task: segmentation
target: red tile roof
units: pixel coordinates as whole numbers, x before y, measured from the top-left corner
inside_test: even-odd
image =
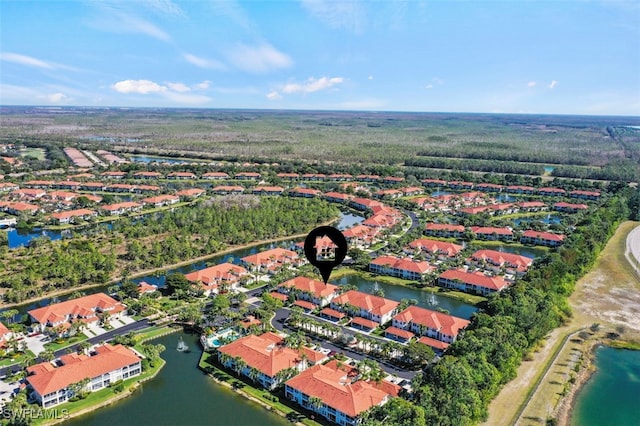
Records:
[[[97,354],[92,356],[80,355],[66,355],[60,358],[66,364],[56,368],[49,362],[45,362],[28,367],[29,374],[26,379],[33,388],[42,396],[65,388],[86,378],[94,378],[110,372],[140,362],[140,358],[131,350],[121,345],[113,346],[107,344],[96,348]]]
[[[336,292],[340,288],[333,284],[326,284],[321,281],[301,276],[298,276],[280,284],[279,287],[295,288],[301,291],[310,293],[317,297],[322,298],[326,297]]]
[[[446,350],[449,346],[450,344],[442,341],[425,336],[422,336],[418,341],[418,342],[439,350]]]
[[[472,258],[476,260],[485,260],[495,265],[500,265],[506,264],[513,267],[521,268],[525,270],[533,264],[533,259],[528,257],[515,254],[486,249],[479,250],[472,254]]]
[[[410,339],[415,336],[415,334],[411,332],[397,327],[392,326],[385,329],[385,333],[395,335],[407,340]]]
[[[351,417],[355,417],[374,406],[383,404],[388,398],[399,395],[400,388],[396,385],[384,381],[378,384],[374,382],[358,380],[357,370],[353,367],[338,362],[334,360],[326,364],[319,364],[312,367],[286,382],[286,385],[301,392],[310,397],[317,397],[326,405]]]
[[[283,338],[275,333],[268,332],[259,336],[253,335],[248,335],[223,346],[218,349],[219,352],[227,354],[233,358],[238,357],[242,358],[246,363],[249,368],[256,368],[264,374],[270,377],[274,377],[278,372],[288,368],[295,367],[302,362],[302,356],[301,352],[285,346]]]
[[[409,258],[397,258],[393,256],[383,255],[371,261],[371,264],[381,267],[388,267],[402,271],[412,272],[419,274],[425,274],[436,269],[436,268],[425,261],[415,261]]]
[[[220,283],[222,281],[227,281],[234,282],[239,280],[239,278],[247,274],[248,272],[245,268],[231,263],[224,263],[213,266],[192,272],[185,275],[185,277],[188,281],[195,282],[200,282],[206,284]]]
[[[409,306],[392,319],[406,323],[411,322],[415,324],[422,325],[434,330],[440,330],[441,333],[451,336],[457,336],[460,330],[467,327],[470,323],[470,321],[447,314],[415,306]]]
[[[549,241],[554,241],[561,242],[564,240],[565,236],[561,234],[555,234],[547,232],[538,231],[532,230],[528,230],[523,233],[523,237],[538,239]]]
[[[334,318],[341,319],[347,316],[343,313],[328,307],[323,309],[320,312],[321,316],[323,314]]]
[[[111,313],[119,312],[126,309],[122,303],[118,302],[104,293],[97,293],[91,295],[69,300],[28,311],[29,314],[39,323],[44,324],[49,321],[54,322],[58,322],[63,320],[70,315],[73,317],[80,316],[85,316],[99,308],[102,310],[107,310]]]
[[[363,318],[359,317],[355,317],[351,320],[351,324],[355,324],[362,327],[369,329],[373,329],[377,327],[379,324],[373,321]]]
[[[337,305],[342,305],[349,304],[357,307],[376,315],[384,315],[396,309],[399,304],[399,302],[355,290],[350,290],[334,299],[332,302]]]
[[[433,253],[440,253],[445,254],[450,257],[456,256],[459,252],[463,250],[462,246],[457,244],[446,242],[428,239],[421,238],[413,241],[409,243],[409,247],[416,248]]]
[[[74,217],[78,217],[91,216],[97,215],[96,211],[88,209],[76,209],[78,210],[64,211],[51,214],[51,217],[58,220],[66,219]]]
[[[502,277],[498,276],[490,277],[480,272],[472,273],[456,269],[451,269],[444,272],[440,275],[440,278],[447,279],[452,281],[456,280],[461,282],[486,288],[491,290],[498,291],[508,286],[508,284]]]

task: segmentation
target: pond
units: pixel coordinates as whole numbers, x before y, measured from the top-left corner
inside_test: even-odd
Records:
[[[81,426],[146,425],[260,425],[271,426],[288,424],[284,419],[267,411],[256,404],[218,384],[197,368],[202,351],[196,334],[175,333],[154,340],[149,343],[165,345],[166,350],[160,355],[167,363],[154,379],[145,383],[129,397],[107,407],[101,408],[89,414],[72,419],[64,424]],[[190,349],[182,353],[176,349],[181,337]]]
[[[374,280],[370,280],[354,274],[344,276],[336,280],[331,280],[331,282],[339,285],[355,285],[361,292],[372,293],[376,290],[383,290],[385,298],[400,301],[403,299],[416,299],[418,302],[417,306],[433,310],[440,308],[447,310],[452,315],[465,319],[469,319],[472,314],[478,310],[472,305],[463,302],[440,294],[435,294],[410,287],[388,284]]]
[[[540,216],[520,217],[513,220],[514,225],[519,226],[522,224],[526,224],[532,222],[541,222],[547,225],[554,224],[561,224],[561,216],[553,214],[548,214],[545,216]]]
[[[188,159],[182,159],[170,157],[151,156],[145,155],[133,155],[128,158],[134,162],[145,163],[156,163],[179,164],[190,164],[196,162],[205,162],[204,160]]]
[[[571,425],[575,426],[634,425],[640,425],[640,351],[626,350],[600,346],[595,350],[595,363],[597,370],[587,383],[579,392],[572,412]]]

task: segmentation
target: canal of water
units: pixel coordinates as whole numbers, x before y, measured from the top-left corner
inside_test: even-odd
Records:
[[[150,343],[164,345],[166,349],[161,356],[167,363],[155,378],[143,384],[133,395],[110,406],[99,409],[89,414],[72,419],[64,424],[76,426],[117,426],[200,425],[250,425],[271,426],[288,424],[284,419],[247,400],[241,396],[216,383],[196,367],[202,352],[198,342],[198,335],[175,333],[154,340]],[[190,348],[189,352],[179,352],[176,348],[181,335]]]

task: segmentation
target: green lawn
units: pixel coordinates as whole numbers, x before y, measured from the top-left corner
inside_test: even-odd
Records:
[[[78,343],[87,339],[87,336],[81,333],[69,338],[64,338],[57,341],[45,344],[45,348],[49,349],[55,352],[56,351]]]
[[[16,354],[9,354],[8,357],[0,361],[0,368],[5,367],[10,365],[19,364],[23,359],[28,358],[30,357],[35,358],[35,354],[29,350],[26,351],[26,352],[15,355]],[[13,355],[15,356],[10,356]]]

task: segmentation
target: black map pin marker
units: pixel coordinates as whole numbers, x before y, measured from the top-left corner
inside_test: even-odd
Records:
[[[342,263],[346,255],[348,244],[343,234],[336,228],[329,226],[322,226],[312,230],[307,236],[304,243],[304,249],[305,255],[311,264],[318,268],[325,283],[327,283],[333,268]]]

